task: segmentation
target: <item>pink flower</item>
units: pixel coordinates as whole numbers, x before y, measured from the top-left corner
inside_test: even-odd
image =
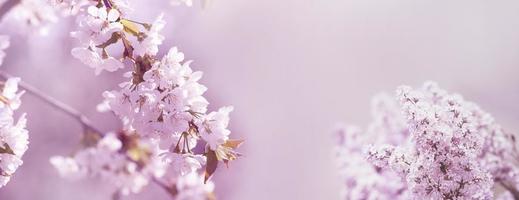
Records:
[[[25,92],[17,92],[18,86],[19,78],[9,78],[3,85],[3,89],[1,94],[0,109],[0,183],[0,187],[5,186],[17,169],[17,168],[23,164],[22,157],[28,148],[28,131],[25,129],[27,121],[24,114],[22,114],[16,123],[13,115],[15,110],[19,108],[20,104],[20,97]]]
[[[78,59],[85,64],[95,69],[95,74],[98,75],[104,70],[108,71],[109,72],[113,72],[118,70],[124,68],[124,64],[120,61],[116,59],[113,57],[109,57],[105,59],[103,59],[95,52],[87,48],[78,47],[73,49],[72,50],[71,52],[74,57]]]
[[[352,155],[358,154],[359,149],[364,149],[367,159],[375,170],[368,173],[361,178],[352,173],[347,176],[346,193],[352,195],[361,188],[365,191],[379,191],[380,189],[373,185],[359,187],[359,182],[367,176],[381,177],[381,182],[395,179],[380,176],[388,171],[400,177],[399,181],[405,186],[402,191],[414,199],[493,199],[494,184],[499,183],[512,193],[517,193],[519,172],[511,161],[516,158],[517,154],[515,138],[512,134],[506,132],[494,122],[491,116],[483,111],[473,103],[466,101],[458,94],[451,94],[439,88],[436,83],[426,82],[422,88],[416,89],[406,86],[399,87],[397,91],[397,98],[401,108],[397,108],[390,100],[374,101],[374,122],[363,136],[349,129],[348,133],[340,137],[340,149],[349,152],[338,156],[346,162],[353,162]],[[341,169],[348,172],[361,171],[360,169],[353,169],[346,164]],[[365,164],[353,164],[353,166],[362,166],[364,172],[371,165]],[[373,196],[379,193],[368,193]]]

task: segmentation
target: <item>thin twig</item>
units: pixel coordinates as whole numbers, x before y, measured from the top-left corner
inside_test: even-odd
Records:
[[[511,193],[514,199],[515,200],[519,200],[519,191],[517,191],[514,187],[510,186],[506,183],[505,183],[502,181],[501,181],[498,183]]]
[[[177,194],[177,191],[174,189],[170,187],[165,183],[154,177],[153,176],[152,181],[155,183],[163,189],[170,195],[174,198]]]
[[[85,130],[90,130],[102,135],[102,132],[93,126],[89,119],[76,110],[70,106],[48,95],[31,85],[25,82],[21,81],[17,85],[24,90],[55,108],[65,113],[78,121],[82,125]],[[155,178],[151,179],[169,194],[173,196],[175,195],[173,191],[163,182]],[[6,72],[0,70],[0,77],[6,79],[14,77]],[[115,200],[121,199],[121,195],[117,193],[111,197]]]
[[[79,111],[64,103],[46,94],[40,90],[29,84],[23,81],[18,82],[19,87],[41,100],[55,108],[65,113],[71,117],[75,119],[82,125],[84,129],[98,133],[102,135],[103,132],[93,126],[90,120]],[[14,77],[6,72],[0,70],[0,77],[6,79]]]
[[[2,19],[10,10],[21,2],[21,0],[7,0],[6,2],[1,5],[0,6],[0,22]]]

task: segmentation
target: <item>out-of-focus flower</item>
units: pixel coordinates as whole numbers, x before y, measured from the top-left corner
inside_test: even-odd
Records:
[[[74,15],[78,14],[79,12],[84,6],[92,4],[92,2],[88,0],[49,0],[50,5],[51,5],[58,10],[62,12],[60,13],[65,16]]]
[[[29,34],[33,32],[37,32],[41,34],[47,34],[48,30],[48,25],[57,21],[57,17],[55,9],[45,0],[21,0],[19,4],[10,9],[6,15],[2,20],[2,26],[6,27],[14,31],[24,34]]]
[[[359,199],[408,199],[407,188],[406,184],[402,182],[397,174],[387,169],[383,169],[373,165],[366,160],[363,152],[364,146],[374,135],[365,134],[355,127],[349,127],[339,126],[335,132],[338,139],[338,144],[335,148],[335,157],[341,180],[343,185],[343,189],[341,195],[342,199],[354,200]]]
[[[50,158],[50,162],[57,170],[62,177],[66,177],[70,178],[75,177],[82,177],[85,175],[86,171],[80,171],[81,169],[80,165],[77,162],[74,158],[68,157],[56,156],[54,156]]]
[[[181,177],[176,181],[176,187],[178,192],[176,199],[179,200],[214,200],[215,198],[213,194],[214,189],[214,185],[212,182],[204,183],[203,177],[196,173],[191,173]]]
[[[4,52],[7,47],[9,47],[10,43],[9,41],[9,37],[4,35],[0,35],[0,64],[1,66],[3,62],[3,58],[4,59],[6,55],[5,52]]]
[[[75,154],[71,157],[66,157],[56,156],[51,158],[50,161],[58,170],[62,176],[75,179],[86,176],[95,177],[99,177],[117,187],[120,193],[125,195],[138,192],[145,186],[155,178],[160,177],[165,173],[165,163],[161,161],[160,152],[155,150],[153,142],[136,136],[130,133],[121,132],[119,133],[109,133],[104,136],[93,146],[85,148]]]
[[[367,127],[366,134],[372,136],[380,143],[387,143],[395,145],[400,144],[408,138],[409,132],[406,121],[402,115],[400,108],[397,102],[390,96],[386,94],[380,94],[373,97],[371,104],[371,115],[374,121]]]
[[[171,166],[169,170],[168,171],[175,176],[183,176],[187,174],[194,173],[195,173],[200,169],[201,169],[203,164],[204,166],[206,162],[206,158],[202,155],[182,154],[168,152],[162,157],[164,157],[164,161]]]
[[[19,108],[20,104],[20,97],[25,92],[17,92],[18,86],[19,78],[10,78],[2,85],[3,89],[0,98],[0,187],[5,186],[17,169],[23,162],[21,159],[28,147],[28,131],[25,129],[26,125],[26,121],[25,114],[22,114],[16,123],[13,116],[15,110]]]

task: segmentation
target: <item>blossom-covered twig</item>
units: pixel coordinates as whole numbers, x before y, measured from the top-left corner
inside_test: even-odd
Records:
[[[0,70],[0,77],[1,77],[7,80],[18,80],[18,86],[28,92],[28,93],[33,95],[44,102],[52,106],[62,112],[70,116],[75,119],[85,128],[84,133],[88,135],[84,135],[84,139],[99,138],[103,137],[104,133],[94,127],[88,118],[70,106],[46,94],[40,90],[29,84],[21,81],[6,72]],[[171,188],[157,179],[152,180],[167,191],[171,191]]]
[[[202,72],[193,71],[190,66],[191,61],[184,62],[184,54],[172,47],[162,59],[157,57],[158,47],[165,38],[159,33],[165,24],[161,14],[153,23],[138,22],[130,18],[131,8],[127,2],[120,0],[101,0],[95,1],[63,0],[59,7],[67,10],[71,9],[71,5],[82,5],[76,6],[79,29],[71,34],[80,41],[80,46],[71,50],[72,55],[94,69],[96,74],[106,71],[112,72],[129,67],[131,71],[125,74],[128,80],[120,85],[120,89],[104,92],[105,101],[97,108],[101,111],[110,111],[120,118],[124,125],[123,130],[108,133],[101,137],[88,137],[83,139],[84,148],[70,157],[52,157],[51,161],[63,176],[72,177],[94,176],[103,178],[118,187],[117,194],[125,195],[138,192],[151,181],[159,183],[176,199],[212,198],[213,184],[209,179],[216,170],[219,162],[227,164],[241,156],[236,150],[243,141],[229,139],[230,132],[227,128],[232,107],[224,107],[214,112],[207,113],[208,102],[202,95],[208,89],[199,83]]]

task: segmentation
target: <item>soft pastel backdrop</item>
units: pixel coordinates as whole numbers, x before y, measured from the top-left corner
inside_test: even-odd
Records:
[[[167,38],[161,49],[163,54],[171,46],[177,46],[186,53],[186,58],[195,60],[191,67],[205,72],[202,82],[210,88],[206,95],[214,108],[225,105],[235,105],[235,110],[231,115],[231,126],[234,136],[248,140],[241,149],[245,156],[226,169],[219,170],[215,177],[219,199],[230,200],[299,199],[304,200],[339,199],[340,184],[331,155],[334,142],[330,132],[336,122],[347,122],[365,126],[370,120],[369,102],[372,95],[382,91],[392,92],[399,84],[419,85],[426,80],[436,80],[446,89],[459,92],[493,114],[501,124],[509,130],[519,132],[519,1],[460,0],[456,1],[386,0],[213,0],[209,7],[202,9],[197,5],[193,8],[170,7],[167,0],[132,1],[137,9],[134,18],[149,22],[160,12],[164,12],[168,23],[164,32]],[[101,91],[117,88],[116,84],[122,81],[121,73],[105,73],[96,77],[91,69],[72,59],[69,52],[76,42],[67,35],[75,23],[70,19],[65,19],[50,27],[48,36],[30,35],[14,35],[3,69],[18,76],[51,95],[79,109],[105,131],[119,128],[120,124],[111,114],[95,112],[95,105],[102,100]],[[0,189],[1,200],[108,200],[111,189],[98,180],[72,182],[61,179],[48,162],[49,156],[57,154],[65,155],[74,149],[82,128],[72,119],[28,95],[23,98],[22,110],[28,113],[31,146],[24,157],[24,163],[7,187]],[[167,199],[165,194],[159,187],[151,186],[141,194],[130,196],[125,199]]]

